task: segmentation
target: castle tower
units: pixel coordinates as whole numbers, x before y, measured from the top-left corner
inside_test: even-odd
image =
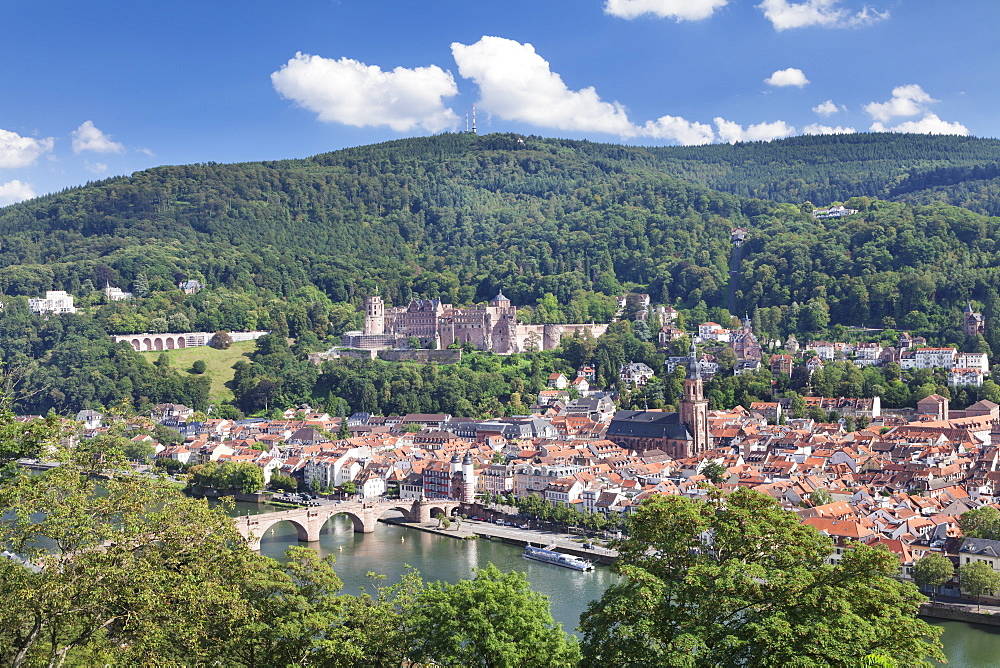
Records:
[[[688,372],[684,382],[684,391],[679,407],[679,418],[693,438],[692,450],[687,456],[695,456],[711,448],[707,412],[708,401],[704,398],[703,385],[694,342],[692,341],[688,366]]]
[[[364,322],[364,335],[381,335],[385,334],[385,313],[383,299],[379,296],[370,296],[365,298],[366,315]]]
[[[505,296],[503,294],[501,289],[496,296],[489,302],[489,307],[500,308],[509,308],[511,304],[510,300]]]

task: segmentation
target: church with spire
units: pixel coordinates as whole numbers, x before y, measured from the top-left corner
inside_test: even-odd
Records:
[[[616,413],[606,433],[606,438],[623,447],[642,452],[660,450],[674,459],[682,459],[697,456],[712,447],[708,418],[708,402],[704,395],[703,381],[695,346],[692,342],[687,365],[687,372],[678,412],[644,411],[633,411],[621,410]]]

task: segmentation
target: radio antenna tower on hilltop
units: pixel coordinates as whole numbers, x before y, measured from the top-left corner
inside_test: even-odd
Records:
[[[471,130],[470,127],[470,116],[469,112],[466,112],[466,133],[477,134],[476,115],[476,111],[475,106],[473,103],[471,113]]]

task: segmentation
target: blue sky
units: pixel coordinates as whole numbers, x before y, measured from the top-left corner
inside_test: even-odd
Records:
[[[1000,49],[995,48],[1000,7],[993,1],[861,0],[510,0],[491,3],[442,0],[280,0],[133,2],[51,0],[42,4],[18,1],[4,8],[4,35],[0,46],[0,205],[160,164],[249,161],[304,157],[345,147],[466,128],[466,113],[476,104],[479,132],[513,132],[631,144],[668,145],[770,139],[797,134],[877,130],[1000,136]]]

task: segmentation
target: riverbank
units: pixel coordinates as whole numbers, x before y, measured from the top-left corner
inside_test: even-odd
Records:
[[[979,606],[975,603],[961,602],[939,602],[928,602],[921,604],[919,615],[926,618],[955,621],[996,627],[1000,627],[1000,606]]]
[[[500,526],[483,522],[465,521],[458,526],[453,525],[447,529],[440,528],[437,522],[419,523],[406,521],[401,518],[384,518],[379,521],[384,523],[460,540],[481,539],[505,543],[521,547],[531,544],[538,546],[552,546],[556,551],[585,559],[594,563],[608,565],[613,564],[617,559],[617,551],[595,545],[589,548],[583,547],[578,536],[533,529],[522,529],[518,527]]]

